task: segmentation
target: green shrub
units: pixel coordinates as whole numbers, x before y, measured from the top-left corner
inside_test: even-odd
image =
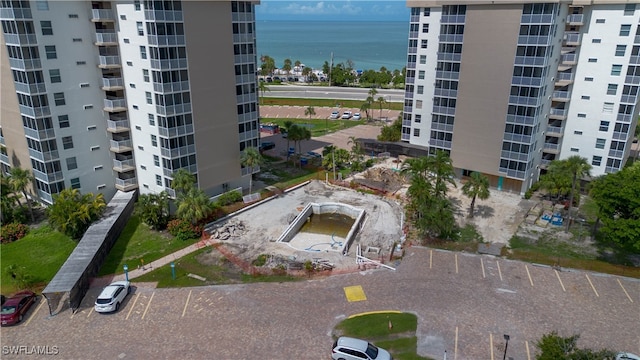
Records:
[[[524,197],[526,199],[530,199],[533,193],[532,189],[531,188],[525,192]]]
[[[201,236],[203,230],[202,226],[198,225],[194,225],[189,222],[185,220],[180,219],[176,219],[169,222],[167,226],[167,229],[171,235],[173,235],[176,239],[185,241],[186,240],[198,238]]]
[[[9,243],[20,239],[27,235],[29,228],[27,225],[15,222],[2,226],[0,233],[0,243]]]
[[[232,192],[228,192],[221,195],[217,198],[216,203],[219,206],[224,206],[229,205],[242,200],[242,196],[241,192],[237,191],[230,191]]]
[[[269,255],[264,254],[260,254],[254,261],[253,259],[252,265],[256,266],[257,267],[263,266],[266,264],[267,256]]]

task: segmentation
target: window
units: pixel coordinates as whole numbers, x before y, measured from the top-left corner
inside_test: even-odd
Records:
[[[134,3],[134,7],[135,11],[140,11],[141,9],[141,2],[139,0],[135,0]]]
[[[124,38],[123,41],[125,44],[129,44],[130,43],[130,39],[128,38]]]
[[[48,45],[50,46],[45,46],[45,51],[47,60],[48,59],[57,59],[57,56],[56,49],[55,45]]]
[[[415,122],[417,123],[421,123],[421,114],[415,114],[414,119]]]
[[[587,82],[592,82],[594,80],[593,77],[586,77],[583,79]]]
[[[613,113],[614,103],[610,102],[605,102],[603,106],[603,113]]]
[[[623,56],[625,55],[626,47],[626,45],[617,45],[616,47],[615,56],[619,56],[617,57]]]
[[[597,137],[595,148],[598,149],[604,149],[605,147],[606,139],[598,138]]]
[[[82,42],[82,38],[73,38],[72,41],[75,42]]]
[[[94,166],[93,169],[95,171],[101,170],[103,169],[103,165],[97,165],[99,166]]]
[[[90,86],[90,84],[88,83],[81,83],[80,86],[80,88],[89,88]]]
[[[52,26],[51,21],[40,21],[41,28],[42,32],[42,35],[53,35]]]
[[[159,156],[157,155],[153,155],[154,162],[154,166],[159,167],[160,167],[160,163]]]
[[[72,178],[70,181],[72,190],[73,189],[79,189],[81,187],[80,184],[80,179],[78,178]]]
[[[590,98],[591,97],[587,95],[583,95],[582,94],[581,99],[585,100],[589,100]]]
[[[586,118],[586,114],[584,113],[578,113],[577,116],[579,118]]]
[[[127,20],[127,19],[126,15],[122,14],[121,16],[120,14],[120,19],[123,20]]]
[[[614,64],[613,66],[612,64],[611,75],[614,76],[620,76],[622,69],[622,65],[618,65]]]
[[[601,39],[592,39],[592,43],[601,43]]]
[[[424,86],[420,85],[417,88],[417,94],[423,94],[424,92]]]
[[[157,147],[158,143],[157,142],[157,136],[155,135],[151,135],[151,142],[153,147]]]
[[[607,93],[607,95],[616,95],[618,86],[617,84],[608,84]]]
[[[577,148],[571,147],[570,150],[572,152],[579,152],[579,149]]]
[[[422,70],[420,70],[418,74],[418,78],[421,79],[425,79],[425,74],[426,72]]]
[[[605,19],[601,19],[603,18],[600,19],[596,19],[596,23],[599,24],[603,24],[605,23]]]
[[[430,8],[427,7],[423,9],[423,15],[426,16],[430,16]]]
[[[97,128],[97,126],[95,125],[91,125],[87,127],[88,132],[89,131],[96,130]]]
[[[155,126],[155,118],[153,114],[148,114],[149,125],[154,126]]]
[[[146,166],[141,164],[140,167],[142,170],[146,170],[147,169]]]
[[[87,63],[84,61],[78,61],[77,60],[76,65],[84,65]]]
[[[414,134],[412,134],[416,137],[419,137],[420,135],[420,129],[416,128],[414,128]]]
[[[602,156],[593,156],[592,159],[591,165],[594,166],[601,166]]]
[[[64,150],[65,149],[72,149],[73,147],[73,141],[71,136],[66,136],[68,137],[62,137],[62,142]]]
[[[624,12],[624,16],[633,16],[636,9],[636,4],[626,4],[625,7]]]
[[[83,107],[85,110],[92,109],[93,109],[93,105],[89,104],[88,105],[84,105]]]
[[[69,14],[68,17],[71,18],[75,18],[75,19],[79,18],[78,15],[79,14]]]
[[[426,64],[426,55],[420,55],[420,64]]]
[[[133,66],[133,62],[132,61],[128,61],[126,62],[127,66]]]
[[[609,121],[600,121],[599,131],[607,132],[608,130],[609,125]]]
[[[145,92],[147,105],[148,104],[152,104],[153,103],[152,100],[152,96],[151,92]]]
[[[54,93],[54,101],[56,106],[61,106],[66,104],[64,94],[63,92],[58,92],[60,93]]]
[[[415,105],[416,109],[422,109],[423,105],[423,101],[421,100],[416,100]]]
[[[429,31],[429,24],[427,23],[425,24],[423,24],[422,28],[422,32],[424,33],[428,33]]]
[[[141,59],[147,59],[147,55],[146,46],[140,46],[140,51]]]
[[[143,27],[143,23],[141,22],[136,22],[137,29],[138,35],[143,36],[144,34]]]
[[[58,118],[59,127],[62,128],[66,128],[70,127],[69,119],[68,115],[59,115]]]
[[[576,130],[574,132],[575,135],[582,135],[583,133],[582,131]]]
[[[162,177],[160,175],[156,175],[156,183],[158,186],[162,186]]]
[[[428,40],[426,39],[422,39],[421,42],[421,47],[422,49],[426,49],[428,46]]]
[[[49,5],[47,0],[37,0],[36,2],[36,6],[37,10],[42,11],[48,11],[49,9]]]
[[[136,85],[133,83],[129,83],[130,88],[136,88]]]
[[[629,24],[622,24],[620,28],[619,36],[628,36],[630,35],[631,25]]]
[[[590,63],[595,63],[597,62],[597,58],[589,58],[588,61]]]
[[[49,71],[50,79],[51,83],[59,83],[61,82],[61,78],[60,71],[59,69],[50,69]]]
[[[77,167],[77,162],[76,157],[69,157],[71,158],[66,158],[67,169],[70,170],[76,169]]]

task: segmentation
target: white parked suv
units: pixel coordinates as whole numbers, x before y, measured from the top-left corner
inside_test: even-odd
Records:
[[[352,116],[352,112],[350,111],[345,111],[342,116],[341,118],[344,119],[350,119]]]
[[[340,116],[338,111],[333,111],[331,114],[330,119],[338,119],[339,117]]]
[[[118,311],[122,302],[123,302],[125,298],[131,291],[130,282],[128,281],[116,281],[105,287],[95,301],[95,306],[94,308],[96,312],[109,312]]]
[[[332,350],[332,360],[393,360],[389,352],[370,343],[364,340],[348,337],[340,337],[334,342]]]

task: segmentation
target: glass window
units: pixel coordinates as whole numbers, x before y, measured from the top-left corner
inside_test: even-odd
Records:
[[[429,31],[429,24],[427,23],[425,24],[423,24],[422,28],[422,32],[424,33],[428,33]]]
[[[601,19],[596,19],[596,23],[599,24],[604,24],[606,19],[600,18]]]
[[[597,138],[599,139],[596,139],[596,143],[595,148],[598,149],[604,149],[605,147],[606,139],[601,138]]]
[[[425,74],[426,72],[422,70],[420,70],[418,74],[418,78],[421,79],[425,79]]]
[[[62,128],[66,128],[70,127],[69,119],[68,115],[59,115],[58,118],[59,127]]]
[[[629,24],[622,24],[620,28],[619,36],[628,36],[630,35],[631,25]]]
[[[66,158],[67,169],[70,170],[76,169],[77,168],[77,164],[76,157],[69,157],[71,158]]]
[[[626,49],[626,45],[617,45],[616,47],[615,56],[624,56],[625,54]]]
[[[140,46],[140,54],[142,59],[147,59],[147,57],[146,46]]]
[[[417,88],[417,93],[419,94],[423,94],[424,90],[424,86],[420,85]]]
[[[151,135],[151,140],[152,146],[157,147],[158,143],[157,142],[157,136],[155,135]]]
[[[422,49],[426,49],[428,46],[428,40],[426,39],[422,39],[421,42],[421,47]]]
[[[80,189],[80,179],[78,178],[72,178],[70,181],[72,190],[73,189]]]
[[[590,58],[589,57],[588,62],[592,63],[596,63],[597,62],[597,58]]]
[[[613,113],[614,103],[610,102],[605,102],[603,105],[603,113]]]
[[[154,155],[153,154],[154,164],[156,167],[160,167],[160,162],[159,157],[158,155]]]
[[[155,118],[153,114],[148,114],[149,125],[154,126],[155,126]]]
[[[61,81],[60,69],[50,69],[49,71],[51,84],[52,83],[60,83]]]
[[[592,43],[601,43],[601,39],[592,39]]]
[[[52,26],[51,21],[40,21],[40,23],[43,35],[53,35]]]
[[[61,106],[66,104],[64,94],[63,92],[58,92],[60,93],[54,93],[54,101],[56,106]]]
[[[616,95],[618,86],[617,84],[608,84],[607,95]]]
[[[68,137],[62,137],[62,142],[64,150],[65,149],[72,149],[73,147],[73,141],[71,136],[66,136]]]
[[[599,131],[607,132],[608,130],[609,125],[609,121],[600,121]]]
[[[150,82],[149,71],[150,70],[145,69],[141,70],[143,71],[143,76],[144,82]]]
[[[633,16],[636,9],[636,4],[626,4],[625,7],[624,12],[624,16]]]
[[[420,55],[420,64],[426,64],[426,55]]]
[[[423,9],[423,12],[424,16],[430,16],[430,8],[427,7]]]
[[[135,0],[134,3],[134,7],[135,11],[140,11],[141,9],[141,2],[139,0]]]
[[[145,92],[147,105],[148,104],[152,104],[153,103],[152,100],[152,96],[151,92]]]
[[[137,29],[138,35],[143,36],[144,34],[143,27],[143,23],[141,22],[136,22]]]
[[[48,11],[49,9],[49,5],[47,0],[37,0],[36,2],[36,6],[37,10],[42,11]]]
[[[47,45],[49,46],[45,46],[45,51],[47,60],[48,59],[57,59],[57,56],[56,49],[55,45]]]
[[[613,66],[612,64],[611,75],[614,76],[620,76],[622,69],[622,65],[618,65],[614,64]]]
[[[601,166],[602,156],[593,156],[592,159],[591,165],[594,166]]]
[[[156,183],[158,186],[162,186],[162,177],[160,175],[156,175]]]
[[[419,137],[420,135],[420,129],[418,128],[414,128],[414,134],[412,134],[416,137]]]

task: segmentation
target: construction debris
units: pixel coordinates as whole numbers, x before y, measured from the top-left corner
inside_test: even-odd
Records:
[[[211,239],[222,240],[226,240],[232,237],[239,237],[243,235],[245,231],[245,224],[241,221],[231,221],[227,223],[222,225],[214,230],[210,238]]]

